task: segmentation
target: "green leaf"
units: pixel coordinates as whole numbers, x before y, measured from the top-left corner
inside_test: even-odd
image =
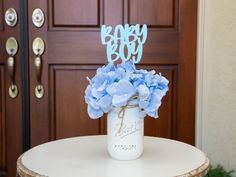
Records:
[[[217,165],[215,168],[211,168],[206,176],[207,177],[234,177],[233,175],[234,171],[232,170],[227,172],[221,165]]]

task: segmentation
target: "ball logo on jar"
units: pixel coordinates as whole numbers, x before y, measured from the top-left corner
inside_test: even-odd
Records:
[[[131,124],[123,123],[122,127],[121,127],[120,131],[118,131],[120,127],[120,124],[116,124],[114,128],[114,132],[116,137],[118,137],[122,139],[126,137],[139,131],[141,127],[141,121],[139,120],[137,121],[136,121]]]

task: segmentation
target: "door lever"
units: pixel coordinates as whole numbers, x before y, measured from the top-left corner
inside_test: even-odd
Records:
[[[15,56],[18,50],[18,44],[15,38],[14,37],[10,37],[6,42],[6,50],[9,56],[7,60],[7,66],[9,74],[11,80],[11,84],[9,88],[9,94],[11,98],[16,98],[18,94],[18,89],[16,84],[15,83],[15,70],[16,66],[15,61],[14,55]]]
[[[36,84],[35,91],[35,96],[40,99],[41,98],[44,96],[44,89],[41,83],[42,73],[42,59],[41,57],[44,52],[45,48],[44,41],[40,38],[35,38],[33,41],[32,47],[33,51],[36,56],[35,60],[34,58],[34,63],[36,74],[37,86]]]

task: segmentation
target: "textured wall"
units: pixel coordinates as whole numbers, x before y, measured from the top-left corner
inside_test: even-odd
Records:
[[[209,156],[213,164],[217,164],[219,163],[223,165],[228,169],[236,169],[236,0],[205,0],[204,34],[202,55],[203,67],[203,80],[202,121],[202,148]]]

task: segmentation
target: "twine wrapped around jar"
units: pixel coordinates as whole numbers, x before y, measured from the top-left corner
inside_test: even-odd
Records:
[[[118,132],[119,134],[121,130],[122,129],[125,115],[125,111],[126,109],[130,109],[133,108],[138,107],[138,104],[132,104],[130,103],[139,97],[135,95],[136,96],[134,96],[130,98],[125,106],[122,106],[118,114],[118,118],[122,119],[121,120],[121,122]]]

